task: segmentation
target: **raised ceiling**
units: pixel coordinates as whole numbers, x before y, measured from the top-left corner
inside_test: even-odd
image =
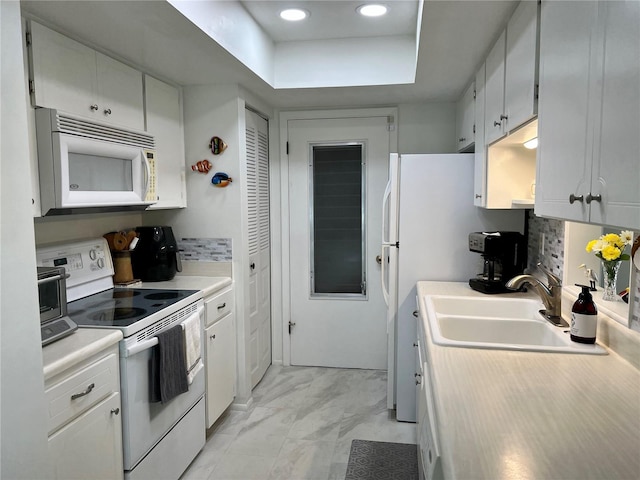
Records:
[[[456,100],[472,77],[517,4],[513,0],[425,1],[423,10],[415,82],[410,84],[321,88],[296,88],[276,89],[232,55],[165,0],[137,1],[40,1],[22,1],[22,8],[28,15],[39,19],[45,24],[161,78],[182,85],[237,83],[275,107],[288,108],[369,106]],[[333,0],[325,3],[335,8],[343,3],[351,9],[352,3]],[[274,12],[279,2],[264,1]],[[381,55],[379,68],[384,69],[388,59]],[[328,21],[319,23],[329,32]],[[206,20],[213,23],[221,19],[211,18]],[[321,27],[313,35],[323,34]],[[400,2],[391,1],[391,7]],[[271,28],[265,24],[264,32]]]
[[[418,0],[408,0],[385,2],[389,9],[387,14],[381,17],[363,17],[356,12],[357,7],[367,2],[361,1],[326,1],[309,0],[285,1],[242,0],[241,3],[253,18],[265,31],[274,42],[306,41],[313,40],[402,35],[415,35],[417,22]],[[285,22],[279,16],[279,12],[286,8],[300,8],[308,11],[310,15],[307,19],[297,22]]]

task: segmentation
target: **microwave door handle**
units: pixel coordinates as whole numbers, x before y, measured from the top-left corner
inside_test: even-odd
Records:
[[[149,163],[145,155],[143,150],[141,154],[142,161],[145,168],[145,173],[144,192],[141,199],[145,200],[149,189],[150,177],[151,176],[150,167]]]
[[[58,274],[56,275],[40,279],[38,279],[37,284],[40,285],[47,283],[49,283],[55,281],[69,278],[70,274],[60,275],[62,274]]]

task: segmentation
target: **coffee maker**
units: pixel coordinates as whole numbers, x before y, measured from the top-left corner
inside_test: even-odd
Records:
[[[140,226],[135,228],[139,239],[134,250],[131,251],[131,261],[135,278],[150,282],[165,281],[170,280],[175,276],[176,272],[182,270],[177,244],[171,227],[167,226]]]
[[[497,231],[499,232],[474,232],[469,234],[469,250],[481,254],[483,258],[483,271],[475,277],[469,280],[470,287],[477,291],[488,294],[513,292],[506,288],[505,283],[516,275],[522,274],[526,265],[526,244],[524,236],[518,232]]]

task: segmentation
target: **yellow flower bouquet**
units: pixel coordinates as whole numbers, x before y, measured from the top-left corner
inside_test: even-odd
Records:
[[[604,234],[597,239],[589,241],[586,247],[586,252],[593,253],[601,260],[603,269],[604,280],[604,289],[603,300],[616,300],[617,296],[616,287],[617,277],[621,262],[625,260],[629,260],[630,256],[624,252],[626,246],[631,245],[633,241],[633,232],[629,231],[622,231],[619,235],[614,233]]]

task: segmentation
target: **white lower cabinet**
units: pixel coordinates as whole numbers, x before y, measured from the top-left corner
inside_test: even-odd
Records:
[[[49,440],[48,438],[49,461],[53,478],[61,480],[82,479],[103,479],[107,480],[122,479],[124,474],[123,465],[121,407],[118,348],[117,344],[45,381],[45,393],[47,404]]]
[[[49,438],[49,454],[50,464],[54,472],[54,478],[68,480],[100,479],[111,480],[123,477],[122,451],[122,431],[120,417],[120,393],[112,393],[110,396],[59,430]]]
[[[235,316],[233,309],[233,289],[228,289],[205,301],[206,311],[206,323],[204,332],[205,348],[206,388],[205,392],[207,428],[210,428],[234,400],[236,391],[236,349]]]
[[[423,330],[423,320],[420,316],[418,320],[417,363],[416,367],[417,425],[418,459],[420,479],[433,480],[439,480],[444,478],[440,457],[440,449],[438,438],[435,404],[432,391],[432,382],[427,361],[426,342],[426,336]]]

